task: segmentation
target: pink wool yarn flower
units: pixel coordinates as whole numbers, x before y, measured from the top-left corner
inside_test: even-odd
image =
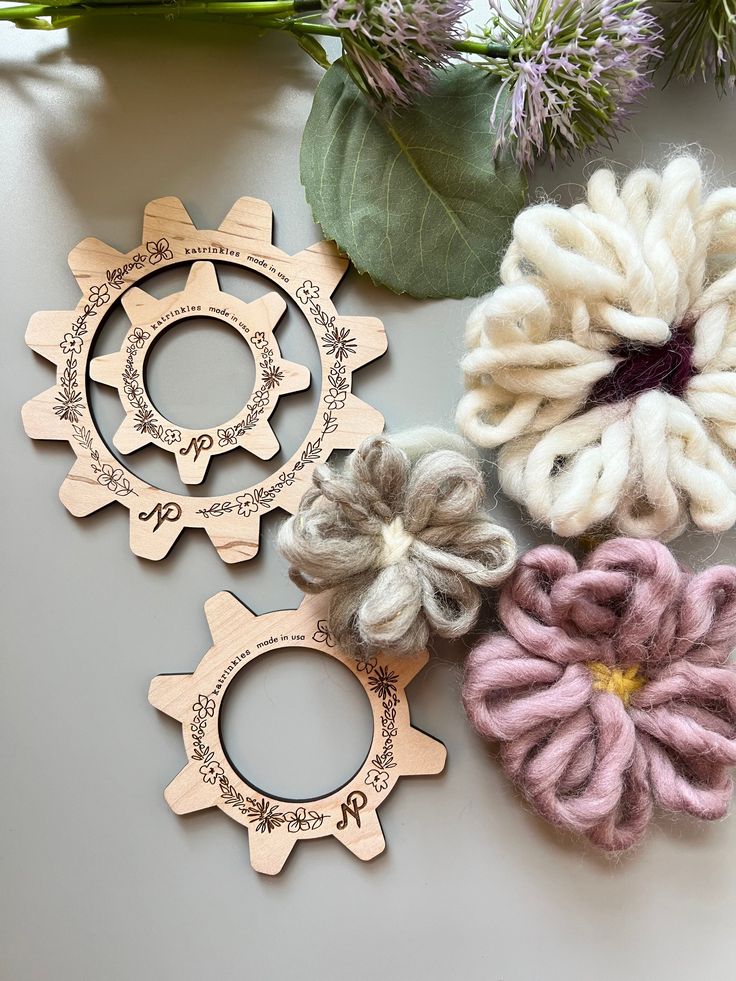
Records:
[[[736,763],[736,666],[728,660],[736,639],[736,566],[716,566],[695,575],[683,569],[663,544],[650,540],[616,538],[601,545],[579,565],[564,548],[543,545],[524,556],[503,591],[498,611],[506,632],[488,636],[470,653],[466,668],[462,699],[472,725],[486,738],[500,742],[503,766],[536,810],[555,825],[587,836],[595,845],[612,852],[629,848],[643,839],[655,806],[709,820],[725,816],[734,790],[729,768]]]

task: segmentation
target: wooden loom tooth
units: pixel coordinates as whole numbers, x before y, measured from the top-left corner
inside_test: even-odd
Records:
[[[221,591],[207,600],[204,607],[206,617],[211,636],[215,645],[229,648],[235,643],[237,647],[237,638],[243,634],[247,634],[251,630],[256,619],[255,615],[229,591]]]
[[[119,351],[108,354],[99,356],[91,360],[89,364],[89,373],[92,380],[110,387],[117,387],[122,370],[121,355]]]
[[[386,848],[385,839],[379,818],[375,810],[367,811],[362,811],[360,828],[356,826],[355,822],[348,823],[344,829],[337,828],[334,832],[334,836],[353,854],[362,861],[369,861],[381,854]]]
[[[22,420],[25,432],[31,439],[69,440],[68,432],[60,424],[59,418],[54,410],[59,392],[58,386],[54,385],[25,403],[21,411]]]
[[[30,348],[50,362],[58,366],[66,356],[60,344],[60,338],[64,338],[65,332],[70,332],[74,317],[74,311],[39,311],[32,315],[27,326],[25,337],[25,342]]]
[[[180,480],[187,485],[197,485],[202,483],[207,473],[211,460],[211,456],[206,452],[202,452],[199,456],[192,453],[183,454],[181,450],[187,447],[180,447],[175,452],[174,457]]]
[[[306,267],[306,275],[312,274],[324,288],[326,296],[331,296],[335,291],[347,271],[349,260],[340,254],[334,243],[322,240],[299,252],[292,258],[295,265]]]
[[[152,505],[151,497],[147,495],[146,501],[130,511],[130,547],[132,552],[140,558],[158,560],[166,556],[185,528],[181,521],[182,515],[182,508],[176,500],[158,501]]]
[[[338,326],[352,331],[357,341],[357,350],[351,361],[352,370],[356,370],[381,357],[386,352],[388,345],[386,334],[382,323],[378,318],[366,316],[340,316]]]
[[[251,867],[257,872],[268,875],[276,875],[281,871],[298,840],[284,836],[275,838],[271,835],[265,837],[252,833],[248,837]]]
[[[187,711],[191,708],[192,699],[191,690],[192,674],[162,674],[153,678],[149,687],[148,700],[151,705],[163,713],[180,722],[185,721]]]
[[[134,420],[129,416],[125,415],[113,438],[113,444],[122,454],[127,455],[134,452],[150,443],[150,439],[149,435],[136,429]]]
[[[133,328],[141,324],[146,324],[157,318],[159,310],[162,306],[162,301],[152,296],[145,291],[137,287],[131,287],[121,296],[121,303],[130,321]]]
[[[208,765],[204,763],[199,767],[191,762],[183,768],[165,789],[164,798],[174,814],[183,815],[207,809],[216,806],[219,792],[215,782],[211,784],[203,781],[200,770]]]
[[[77,517],[85,517],[115,502],[114,476],[116,470],[111,464],[105,464],[109,473],[103,471],[99,474],[103,479],[109,477],[106,483],[102,483],[90,476],[88,467],[84,461],[77,459],[62,484],[59,493],[59,498],[70,513]]]
[[[148,203],[144,210],[142,233],[142,240],[144,248],[150,253],[166,239],[170,245],[175,242],[191,238],[196,232],[196,228],[187,210],[181,200],[174,196],[166,196],[154,200]],[[166,251],[159,247],[159,255]]]
[[[270,205],[261,199],[244,196],[236,201],[220,224],[218,230],[230,235],[271,243],[272,237],[273,213]]]
[[[78,244],[68,255],[68,263],[71,271],[83,295],[87,294],[88,288],[97,284],[97,280],[104,278],[107,270],[112,267],[123,265],[127,259],[126,255],[94,237],[87,237]]]
[[[444,770],[447,757],[447,749],[443,743],[411,725],[405,741],[402,745],[402,753],[407,761],[405,776],[438,774]]]
[[[204,529],[222,560],[229,564],[233,564],[250,559],[257,553],[259,536],[260,518],[254,515],[245,520],[241,518],[224,522],[219,518],[216,523],[212,521],[204,525]]]
[[[345,424],[341,430],[336,446],[342,449],[349,449],[358,445],[363,439],[372,434],[383,430],[384,424],[384,416],[376,409],[350,392],[345,403],[345,414],[351,421]]]

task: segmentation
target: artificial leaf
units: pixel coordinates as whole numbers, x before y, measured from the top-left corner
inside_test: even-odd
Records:
[[[477,296],[497,286],[499,261],[510,238],[512,221],[523,205],[526,185],[524,174],[508,155],[494,162],[490,117],[499,82],[466,63],[440,73],[430,94],[421,98],[414,107],[399,114],[384,113],[369,105],[339,61],[326,72],[318,87],[301,145],[301,179],[315,219],[361,272],[367,272],[375,282],[419,298]]]

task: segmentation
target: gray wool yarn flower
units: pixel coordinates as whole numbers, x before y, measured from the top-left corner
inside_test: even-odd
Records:
[[[315,469],[312,487],[304,494],[297,513],[282,526],[278,546],[291,564],[290,577],[304,592],[317,593],[331,589],[329,627],[342,649],[358,657],[380,652],[408,655],[425,647],[431,631],[445,638],[458,638],[475,626],[482,600],[480,588],[497,586],[511,573],[517,553],[511,533],[494,523],[484,509],[485,491],[482,474],[460,438],[426,430],[399,438],[382,436],[367,438],[349,458],[342,473],[324,465]],[[431,447],[444,442],[445,446],[427,450],[427,432]]]

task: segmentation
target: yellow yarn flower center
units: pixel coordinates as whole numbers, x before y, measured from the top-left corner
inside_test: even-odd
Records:
[[[636,665],[625,669],[611,668],[601,662],[590,662],[587,666],[593,677],[593,689],[604,691],[617,695],[627,707],[633,693],[642,687],[645,683],[645,679],[639,674]]]

